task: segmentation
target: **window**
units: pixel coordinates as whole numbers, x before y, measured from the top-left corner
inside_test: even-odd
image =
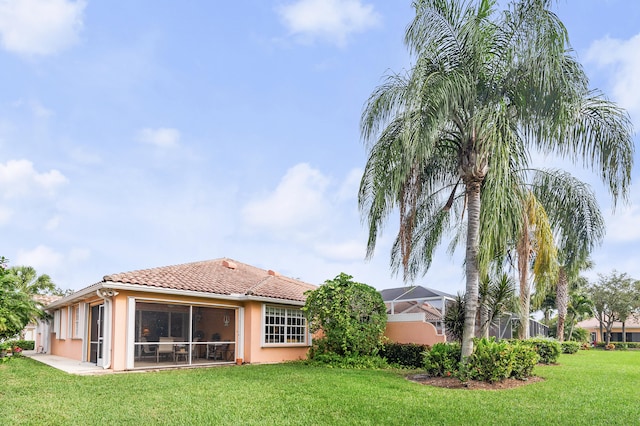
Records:
[[[307,334],[308,336],[306,319],[300,309],[269,306],[265,306],[264,325],[264,344],[307,344]]]
[[[75,338],[80,338],[80,306],[81,305],[77,304],[73,306],[73,311],[72,316],[73,320],[72,337]]]
[[[61,319],[61,312],[59,309],[54,311],[54,325],[53,329],[57,339],[60,339]]]

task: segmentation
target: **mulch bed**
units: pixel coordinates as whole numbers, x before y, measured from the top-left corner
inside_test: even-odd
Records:
[[[407,379],[421,384],[451,389],[489,390],[502,390],[515,388],[533,383],[539,382],[544,380],[543,378],[534,376],[529,378],[528,380],[506,379],[499,382],[493,383],[472,380],[467,382],[462,382],[458,379],[454,377],[432,377],[422,374],[413,375],[407,376]]]

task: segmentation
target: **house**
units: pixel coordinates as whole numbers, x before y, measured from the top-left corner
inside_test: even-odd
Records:
[[[311,343],[307,322],[300,308],[304,305],[305,291],[314,290],[316,286],[283,276],[272,270],[264,270],[226,258],[107,275],[99,282],[49,304],[46,309],[53,317],[48,345],[45,349],[48,353],[91,363],[116,371],[182,366],[187,365],[194,366],[227,363],[271,363],[304,358]]]
[[[45,347],[48,347],[49,331],[48,325],[46,319],[38,319],[27,324],[20,334],[20,338],[23,340],[34,341],[34,349],[39,352],[43,352]],[[39,306],[44,307],[61,298],[63,296],[53,295],[42,295],[38,294],[33,296],[33,299],[37,302]]]
[[[604,334],[606,330],[601,331],[599,321],[595,318],[591,318],[578,323],[577,327],[586,329],[589,333],[591,342],[605,342],[606,340]],[[640,317],[630,316],[625,323],[625,342],[640,342]],[[622,327],[622,323],[617,321],[613,323],[611,331],[610,341],[614,343],[619,342],[623,342]]]
[[[448,336],[443,320],[448,306],[455,302],[455,296],[433,289],[420,286],[386,289],[380,292],[387,307],[388,320],[385,335],[392,341],[399,343],[413,343],[431,345],[452,339]],[[510,313],[505,313],[489,326],[489,335],[501,339],[514,338],[517,334],[519,319],[517,315]],[[548,327],[533,319],[529,319],[529,330],[530,336],[548,336]],[[476,325],[479,330],[479,320]]]
[[[395,343],[413,343],[430,345],[446,341],[443,319],[446,311],[447,305],[455,301],[455,296],[422,286],[411,286],[381,290],[380,292],[387,309],[388,318],[385,336]]]

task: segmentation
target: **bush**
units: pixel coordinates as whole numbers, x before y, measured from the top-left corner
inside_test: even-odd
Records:
[[[521,380],[525,380],[533,375],[533,369],[538,362],[540,358],[534,348],[520,342],[511,343],[514,353],[514,362],[511,377]]]
[[[11,347],[18,347],[24,350],[33,350],[35,346],[35,341],[31,340],[12,340],[11,342],[10,340]]]
[[[423,363],[427,374],[434,377],[440,376],[445,377],[450,376],[458,371],[461,355],[461,346],[456,343],[437,343],[429,350],[424,352]]]
[[[523,340],[522,343],[533,347],[536,352],[540,358],[539,362],[546,364],[556,363],[558,359],[561,352],[561,345],[556,339],[536,338],[531,339]]]
[[[577,353],[581,346],[579,342],[573,341],[567,341],[561,343],[561,349],[563,354],[573,354]]]
[[[331,368],[358,369],[384,369],[389,367],[389,366],[385,359],[375,355],[355,355],[343,356],[333,353],[326,352],[316,354],[314,357],[307,360],[305,364],[323,366]]]
[[[424,358],[423,353],[429,349],[428,345],[392,343],[385,343],[380,353],[381,357],[385,358],[388,363],[394,365],[407,368],[423,368],[424,364]]]
[[[484,338],[480,339],[475,339],[473,354],[469,357],[464,368],[460,372],[460,376],[463,380],[468,379],[484,381],[492,383],[511,377],[515,361],[514,346],[506,341],[496,341],[493,337],[489,339]]]
[[[309,356],[313,357],[322,353],[333,353],[344,357],[377,355],[382,345],[387,316],[386,307],[379,292],[374,288],[365,284],[352,281],[352,276],[342,273],[332,280],[326,280],[324,284],[314,290],[304,293],[307,297],[305,305],[302,309],[310,326],[310,331],[314,333],[321,332],[320,336],[314,339],[314,350],[310,351]]]

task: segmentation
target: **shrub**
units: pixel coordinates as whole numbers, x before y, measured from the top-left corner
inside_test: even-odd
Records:
[[[423,361],[426,373],[431,376],[450,376],[458,371],[461,355],[461,346],[456,343],[437,343],[429,350],[424,352]]]
[[[561,352],[561,346],[559,342],[554,339],[540,338],[533,338],[531,339],[523,340],[522,343],[531,346],[536,351],[540,358],[539,362],[546,364],[556,363],[558,359]]]
[[[344,356],[328,352],[323,353],[319,353],[305,362],[309,365],[319,365],[331,368],[358,369],[384,369],[389,367],[389,366],[385,359],[375,355],[352,355]]]
[[[321,331],[322,335],[314,340],[314,350],[309,352],[310,358],[324,352],[332,353],[346,357],[362,355],[376,355],[381,347],[386,324],[386,307],[379,292],[374,288],[365,284],[352,281],[352,276],[342,273],[332,280],[326,280],[324,284],[312,291],[305,293],[307,297],[305,305],[302,309],[310,325],[310,330],[313,334]]]
[[[538,362],[540,358],[534,348],[520,342],[515,342],[510,344],[512,345],[514,354],[514,362],[511,377],[521,380],[525,380],[533,375],[533,369]]]
[[[581,346],[579,342],[573,341],[567,341],[561,343],[561,349],[563,354],[573,354],[577,353]]]
[[[11,342],[10,340],[11,347],[18,347],[24,350],[33,350],[35,346],[35,341],[31,340],[12,340]]]
[[[389,364],[396,365],[407,368],[423,368],[424,364],[424,358],[423,353],[429,349],[428,345],[392,343],[385,343],[380,354]]]
[[[461,379],[468,379],[484,381],[492,383],[511,377],[515,361],[514,346],[506,341],[496,341],[493,337],[489,339],[484,338],[480,339],[475,339],[473,354],[469,357],[464,368],[460,372]]]

